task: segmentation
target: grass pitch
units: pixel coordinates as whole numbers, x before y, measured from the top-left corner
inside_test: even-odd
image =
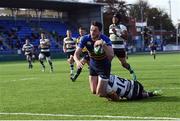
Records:
[[[54,68],[54,72],[50,74],[48,65],[46,62],[46,71],[41,73],[41,65],[36,61],[32,70],[27,69],[27,64],[25,61],[21,62],[1,62],[0,65],[0,120],[11,120],[22,119],[26,120],[31,119],[31,120],[70,119],[109,119],[153,119],[153,117],[162,117],[159,119],[166,119],[167,117],[180,119],[180,53],[175,54],[161,54],[157,55],[157,59],[153,61],[153,57],[149,55],[130,55],[128,61],[134,69],[138,79],[144,86],[146,90],[162,89],[163,94],[162,96],[136,101],[129,101],[111,102],[103,98],[98,97],[90,93],[88,78],[88,70],[86,65],[76,82],[72,82],[69,78],[69,67],[66,60],[53,60]],[[129,72],[122,68],[117,59],[115,57],[112,63],[112,73],[123,77],[131,79]]]

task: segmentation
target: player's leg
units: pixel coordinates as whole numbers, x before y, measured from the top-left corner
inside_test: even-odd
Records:
[[[49,64],[51,69],[50,68],[50,72],[53,72],[53,66],[52,61],[50,56],[48,57],[46,57],[46,59]]]
[[[36,58],[35,54],[32,54],[32,62],[34,63]]]
[[[106,97],[107,95],[106,91],[108,83],[109,78],[108,80],[108,78],[103,78],[105,77],[98,76],[98,84],[96,90],[96,94],[101,97]]]
[[[132,90],[131,96],[127,97],[128,100],[136,100],[145,98],[143,94],[144,88],[141,83],[137,82],[139,81],[134,81],[133,88],[133,92]]]
[[[53,72],[53,64],[51,58],[50,52],[45,52],[47,53],[44,53],[46,60],[50,66],[50,72]]]
[[[146,91],[143,86],[140,82],[137,81],[135,82],[138,86],[139,94],[138,95],[138,99],[146,98],[150,97],[159,96],[162,94],[161,90],[150,91]]]
[[[153,55],[153,52],[151,48],[150,53],[150,55]]]
[[[120,60],[122,66],[127,69],[130,73],[134,81],[138,80],[137,79],[136,75],[134,71],[130,65],[129,62],[128,64],[125,57],[122,58],[120,57],[117,58]]]
[[[144,90],[143,93],[144,98],[152,97],[157,96],[161,96],[162,95],[162,91],[161,90],[147,91]]]
[[[77,79],[80,74],[82,70],[82,68],[78,68],[74,76],[71,77],[71,80],[74,81]]]
[[[29,69],[32,69],[33,65],[32,67],[32,60],[31,55],[27,54],[29,55],[26,55],[26,59],[27,59],[29,65]]]
[[[121,65],[129,71],[133,79],[133,80],[137,80],[134,70],[131,68],[130,64],[127,63],[126,58],[126,54],[125,49],[114,49],[114,53],[117,57],[121,63]]]
[[[95,68],[97,75],[98,73],[98,83],[96,91],[96,94],[101,97],[107,97],[107,91],[106,91],[110,75],[111,69],[111,63],[108,59],[104,62],[101,62],[103,63],[95,67],[97,68]]]
[[[43,60],[44,62],[44,54],[42,53],[39,54],[39,59],[40,63],[42,66],[42,70],[44,73],[45,69],[45,66]]]
[[[129,50],[127,46],[126,48],[126,52],[125,50],[126,58],[127,60],[128,58],[128,52]]]
[[[74,75],[74,62],[73,55],[70,55],[70,59],[69,57],[68,61],[70,65],[70,76],[73,77]]]
[[[156,49],[153,50],[153,56],[155,60],[156,58]]]
[[[73,81],[75,81],[78,77],[80,74],[82,70],[82,68],[78,68],[75,75],[70,79]],[[88,63],[89,66],[88,59],[86,56],[86,55],[81,59],[81,63],[84,65],[86,63]],[[88,55],[88,57],[89,57],[89,56]]]
[[[90,74],[89,78],[89,82],[91,91],[93,94],[96,94],[96,91],[98,83],[98,76],[91,76]]]

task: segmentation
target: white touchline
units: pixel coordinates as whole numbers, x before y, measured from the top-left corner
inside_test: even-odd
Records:
[[[137,116],[139,117],[133,116],[119,116],[103,115],[80,115],[76,114],[78,115],[72,114],[50,114],[34,113],[10,113],[0,112],[0,115],[20,115],[35,116],[44,116],[59,117],[84,117],[99,118],[107,118],[122,119],[142,119],[157,120],[180,120],[180,118],[164,117],[141,117]]]

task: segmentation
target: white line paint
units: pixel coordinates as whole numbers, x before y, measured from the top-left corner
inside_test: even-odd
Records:
[[[103,115],[77,115],[73,114],[75,115],[71,114],[49,114],[33,113],[6,113],[0,112],[0,115],[19,115],[34,116],[44,116],[59,117],[81,117],[85,118],[85,117],[89,118],[87,117],[92,118],[106,118],[121,119],[140,119],[155,120],[180,120],[180,118],[164,117],[143,117],[127,116],[119,116]]]
[[[34,80],[38,78],[30,77],[28,78],[24,78],[12,80],[9,81],[21,81]]]
[[[23,78],[18,80],[33,80],[38,78],[30,77],[28,78]]]

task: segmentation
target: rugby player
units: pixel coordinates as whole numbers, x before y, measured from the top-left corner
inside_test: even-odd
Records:
[[[70,30],[67,30],[66,32],[66,36],[68,37],[64,38],[63,43],[63,48],[64,54],[65,52],[67,56],[67,60],[70,65],[70,77],[71,79],[74,75],[74,58],[73,60],[74,53],[76,49],[76,41],[72,38],[72,34]]]
[[[152,36],[151,39],[149,46],[150,50],[150,54],[153,55],[153,58],[156,59],[156,51],[158,44],[157,43],[153,38]]]
[[[111,46],[111,42],[109,38],[101,33],[102,29],[102,25],[100,22],[94,21],[91,23],[90,30],[90,34],[88,35],[83,36],[75,52],[74,57],[77,67],[77,68],[81,68],[83,67],[83,63],[81,62],[80,55],[82,51],[83,48],[86,47],[88,51],[90,58],[89,67],[90,75],[89,73],[89,78],[90,88],[92,93],[97,95],[101,97],[105,97],[107,96],[106,89],[108,82],[110,74],[111,66],[111,61],[114,55],[113,50]],[[97,46],[101,46],[104,51],[104,52],[100,54],[96,54],[94,50],[95,46],[96,48]]]
[[[50,42],[48,38],[47,40],[45,33],[43,32],[41,32],[41,36],[39,48],[40,48],[39,60],[42,66],[42,70],[44,73],[45,70],[44,59],[46,59],[50,66],[50,72],[53,72],[53,66],[50,53]]]
[[[132,76],[133,80],[137,80],[135,73],[129,63],[128,64],[126,60],[127,58],[126,49],[125,45],[127,38],[127,30],[126,26],[125,26],[122,24],[120,24],[121,16],[119,14],[115,14],[112,19],[112,23],[109,27],[109,31],[110,37],[109,37],[112,42],[112,47],[114,51],[114,53],[118,58],[121,63],[121,65],[129,71]]]
[[[145,91],[143,85],[137,81],[136,81],[125,79],[121,77],[119,77],[115,75],[110,75],[110,78],[108,82],[107,88],[106,92],[107,90],[107,96],[108,94],[107,98],[114,101],[118,101],[125,98],[129,100],[134,100],[146,98],[160,95],[161,94],[160,89],[158,92],[157,90],[152,92]]]
[[[82,50],[81,57],[82,57],[81,62],[83,65],[87,63],[89,66],[89,57],[88,52],[86,47],[85,46]],[[81,27],[80,27],[78,31],[79,31],[79,36],[76,40],[76,44],[78,48],[78,45],[80,42],[82,38],[86,33],[86,32],[85,28]],[[78,68],[76,74],[72,77],[71,78],[72,81],[75,81],[78,77],[80,74],[82,70],[82,68]]]
[[[26,39],[25,43],[22,48],[22,50],[24,53],[26,57],[26,59],[29,65],[28,66],[29,69],[32,69],[33,67],[32,62],[33,58],[34,54],[33,56],[34,50],[34,46],[31,44],[30,43],[29,39]]]

